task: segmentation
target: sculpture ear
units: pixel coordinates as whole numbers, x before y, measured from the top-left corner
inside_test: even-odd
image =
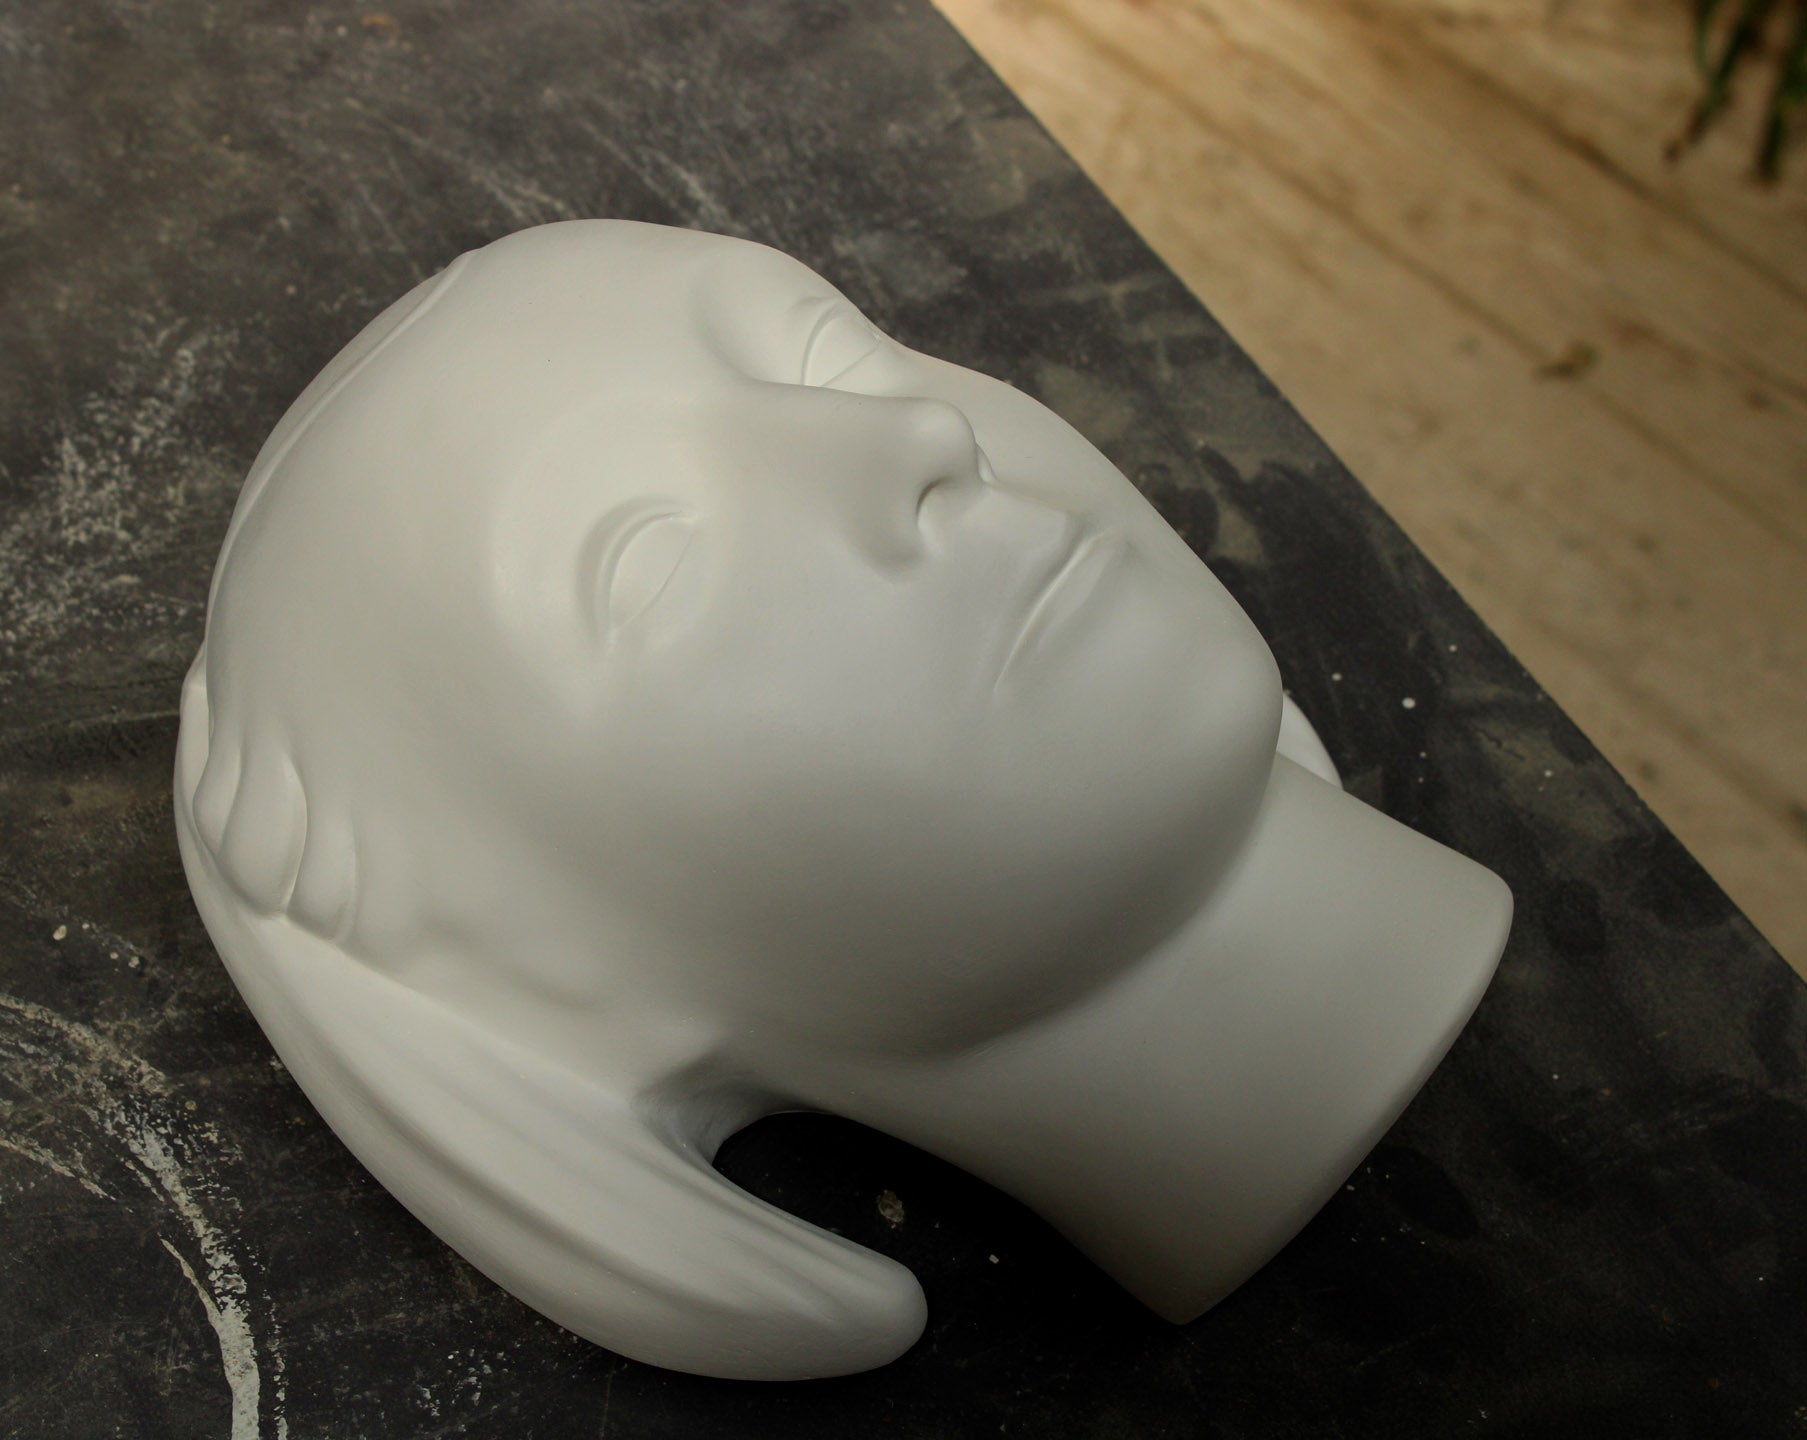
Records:
[[[254,918],[246,935],[262,953],[231,966],[243,992],[289,1067],[340,1137],[414,1214],[491,1278],[552,1319],[603,1346],[657,1365],[725,1378],[794,1379],[854,1373],[889,1362],[915,1343],[927,1312],[916,1278],[901,1265],[797,1219],[736,1188],[703,1158],[707,1118],[670,1099],[644,1114],[630,1098],[548,1060],[292,928]]]
[[[191,796],[195,827],[222,874],[249,906],[268,915],[283,909],[293,887],[307,832],[306,805],[298,775],[280,738],[270,733],[242,733],[241,727],[218,724],[208,706],[204,647],[185,681],[182,703],[184,739],[204,763]]]
[[[264,915],[286,913],[293,922],[326,938],[343,937],[351,923],[356,905],[358,869],[355,837],[343,817],[311,805],[287,746],[276,735],[215,722],[207,691],[205,645],[183,684],[177,804],[189,803],[196,833],[221,875],[247,905]]]

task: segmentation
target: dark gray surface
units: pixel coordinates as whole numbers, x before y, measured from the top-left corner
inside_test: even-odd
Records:
[[[1257,373],[925,3],[401,3],[388,13],[269,4],[12,0],[0,17],[0,1433],[53,1436],[234,1435],[226,1358],[261,1436],[492,1435],[597,1436],[1741,1435],[1807,1433],[1807,1036],[1802,986]],[[784,1388],[699,1380],[642,1368],[561,1333],[476,1276],[367,1179],[280,1070],[220,969],[187,896],[167,810],[178,681],[199,639],[207,578],[242,473],[290,397],[376,309],[463,250],[530,223],[593,214],[696,225],[769,241],[822,270],[900,339],[1013,380],[1063,412],[1144,486],[1248,606],[1358,795],[1498,869],[1517,893],[1520,919],[1497,981],[1454,1053],[1366,1166],[1278,1260],[1201,1322],[1175,1329],[1144,1313],[1017,1206],[928,1158],[829,1118],[768,1121],[730,1144],[722,1167],[748,1187],[913,1266],[933,1311],[922,1345],[882,1373]]]

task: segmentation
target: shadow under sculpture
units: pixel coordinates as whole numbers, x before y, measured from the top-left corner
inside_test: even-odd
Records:
[[[334,359],[277,426],[248,477],[216,571],[205,642],[185,685],[175,791],[182,854],[201,913],[242,994],[308,1096],[362,1162],[427,1225],[508,1290],[582,1336],[647,1362],[710,1375],[781,1379],[852,1373],[896,1358],[923,1329],[923,1293],[907,1269],[746,1195],[710,1167],[718,1143],[760,1115],[797,1107],[845,1114],[935,1152],[1021,1198],[1157,1312],[1181,1322],[1211,1307],[1284,1244],[1358,1163],[1429,1073],[1480,998],[1505,940],[1511,897],[1492,873],[1346,796],[1253,625],[1196,556],[1096,449],[1047,409],[1005,384],[896,345],[807,267],[754,243],[627,222],[583,221],[528,230],[463,257],[391,307]]]

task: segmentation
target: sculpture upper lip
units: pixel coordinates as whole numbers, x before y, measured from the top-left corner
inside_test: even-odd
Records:
[[[1117,531],[1075,524],[1048,564],[1038,570],[1031,586],[1020,624],[999,673],[1000,681],[1024,653],[1034,649],[1050,629],[1082,606],[1122,548],[1123,538]]]

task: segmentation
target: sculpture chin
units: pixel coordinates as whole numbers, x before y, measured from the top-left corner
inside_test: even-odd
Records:
[[[1475,1006],[1505,942],[1511,898],[1491,873],[1348,797],[1246,616],[1121,476],[1064,422],[1008,387],[894,346],[803,266],[749,243],[620,222],[576,222],[523,233],[463,258],[382,315],[295,403],[252,468],[216,572],[207,639],[185,686],[175,782],[178,839],[198,908],[235,982],[293,1075],[345,1143],[400,1200],[473,1264],[558,1323],[633,1358],[709,1375],[778,1379],[844,1374],[885,1363],[915,1342],[926,1310],[908,1271],[738,1191],[709,1165],[720,1139],[763,1113],[805,1106],[847,1114],[942,1155],[1023,1199],[1162,1315],[1189,1319],[1240,1283],[1305,1222],[1411,1097]]]

